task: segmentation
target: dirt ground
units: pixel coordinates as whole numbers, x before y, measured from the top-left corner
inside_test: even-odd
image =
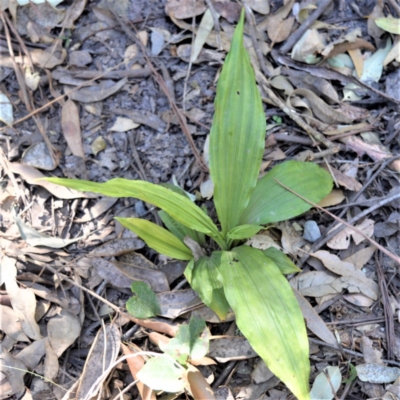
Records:
[[[139,351],[160,352],[160,335],[171,336],[194,315],[204,319],[213,337],[205,363],[197,367],[214,390],[216,399],[294,399],[286,387],[269,371],[237,329],[232,314],[224,323],[200,301],[183,276],[186,264],[156,254],[133,233],[123,228],[113,217],[139,217],[161,223],[154,207],[132,198],[109,198],[62,188],[37,179],[45,176],[70,177],[102,182],[118,177],[178,185],[215,215],[206,163],[208,156],[207,139],[212,121],[216,84],[241,8],[235,1],[167,0],[65,1],[55,6],[31,3],[22,6],[3,0],[0,23],[0,312],[0,399],[145,398],[136,374],[146,359],[132,365],[118,358]],[[264,0],[249,0],[245,44],[249,50],[263,101],[268,127],[261,174],[282,161],[293,159],[318,163],[333,175],[336,187],[321,206],[362,232],[362,236],[349,228],[332,231],[339,223],[330,215],[315,208],[293,220],[279,223],[250,240],[253,247],[266,248],[274,242],[304,271],[288,280],[305,302],[302,308],[309,332],[311,372],[310,388],[321,371],[330,371],[328,399],[400,399],[400,278],[398,273],[400,252],[400,26],[389,32],[374,21],[383,17],[400,18],[400,6],[396,0],[330,0],[304,2]],[[126,315],[126,307],[132,281],[146,281],[156,293],[162,310],[158,317],[142,321]],[[202,43],[195,42],[205,12],[210,8],[213,27]],[[191,398],[187,391],[176,394],[158,393],[158,399]],[[307,17],[318,11],[317,23],[303,35]],[[373,366],[373,374],[356,376],[354,367]],[[195,50],[200,54],[190,62]]]

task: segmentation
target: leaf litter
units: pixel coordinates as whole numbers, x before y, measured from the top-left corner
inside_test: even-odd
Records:
[[[240,360],[230,378],[223,381],[238,398],[253,398],[248,393],[266,393],[273,398],[287,398],[286,389],[265,371],[252,384],[252,373],[258,364],[257,356],[236,330],[233,315],[224,323],[200,302],[195,292],[185,286],[183,262],[174,264],[149,252],[141,241],[120,227],[116,228],[111,216],[126,214],[154,219],[153,208],[133,200],[99,199],[96,195],[69,190],[39,179],[49,174],[103,181],[119,176],[168,183],[174,175],[179,186],[191,194],[210,198],[213,193],[212,183],[193,160],[192,149],[183,138],[178,119],[165,118],[170,109],[168,101],[153,81],[131,24],[146,19],[144,0],[133,7],[122,1],[117,10],[105,0],[94,6],[78,0],[71,5],[26,4],[15,9],[8,1],[3,5],[14,54],[6,47],[0,59],[2,89],[0,101],[0,161],[1,187],[7,195],[1,196],[1,301],[6,295],[10,302],[1,304],[3,341],[1,371],[7,379],[0,386],[9,396],[24,393],[26,385],[34,398],[51,391],[54,398],[62,398],[68,389],[75,388],[84,399],[100,391],[102,398],[115,398],[121,389],[117,384],[131,373],[136,380],[144,363],[129,372],[118,365],[113,373],[102,373],[115,362],[121,346],[119,329],[139,352],[146,349],[146,339],[153,333],[175,337],[179,326],[193,315],[203,316],[213,336],[207,358],[217,363],[209,366],[218,380],[225,366]],[[323,205],[347,222],[368,208],[367,216],[353,225],[399,256],[398,231],[399,196],[385,203],[398,190],[398,98],[388,83],[399,67],[399,9],[390,4],[358,2],[357,11],[346,1],[343,9],[329,8],[299,35],[299,29],[320,5],[314,1],[304,8],[291,1],[276,3],[265,0],[250,0],[246,40],[270,125],[265,156],[265,168],[301,155],[312,162],[323,163],[341,188],[333,192]],[[252,246],[264,249],[271,247],[282,248],[303,271],[289,279],[298,297],[320,365],[313,358],[312,395],[316,384],[328,397],[350,395],[356,398],[374,397],[374,390],[364,382],[375,383],[381,390],[383,398],[395,392],[398,357],[388,358],[386,343],[398,342],[397,297],[399,284],[395,262],[348,227],[325,242],[311,244],[301,239],[306,221],[315,219],[325,239],[338,223],[314,209],[293,221],[269,227],[249,240]],[[184,107],[197,148],[202,149],[211,123],[216,80],[240,10],[235,2],[167,1],[164,8],[157,6],[139,35],[141,43],[150,50],[157,32],[162,40],[157,61],[180,109]],[[161,309],[157,317],[142,321],[131,316],[119,317],[109,305],[104,315],[99,303],[83,301],[82,284],[90,298],[96,294],[123,310],[130,295],[131,283],[144,280],[156,293]],[[350,370],[339,357],[352,350],[358,378],[349,390],[345,383]],[[150,393],[141,382],[124,396],[147,398]],[[23,214],[19,222],[22,239],[12,215],[12,202],[16,202]],[[168,364],[177,389],[182,387],[182,374]],[[35,376],[26,384],[24,380],[28,370],[48,378],[52,384]],[[46,265],[69,276],[71,282],[47,269]],[[195,398],[202,381],[188,389]],[[290,50],[279,50],[294,37]],[[66,365],[67,378],[62,378],[61,366]],[[56,158],[48,145],[56,147]],[[85,337],[81,348],[77,337]],[[386,284],[388,297],[381,295]],[[384,275],[376,274],[381,265]],[[190,372],[199,378],[198,369]]]

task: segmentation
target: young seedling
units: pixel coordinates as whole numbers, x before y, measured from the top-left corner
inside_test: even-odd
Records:
[[[258,179],[264,149],[266,126],[262,103],[249,57],[243,43],[244,17],[242,13],[218,82],[215,103],[215,112],[210,135],[210,174],[215,186],[214,199],[220,227],[199,207],[183,194],[172,189],[143,181],[117,178],[104,183],[68,179],[50,178],[49,181],[77,190],[94,192],[113,197],[133,197],[152,204],[162,210],[161,216],[168,230],[146,220],[135,218],[115,218],[124,226],[132,230],[146,242],[148,246],[169,257],[189,261],[184,275],[205,304],[215,311],[222,320],[230,308],[234,311],[238,327],[272,372],[301,400],[309,400],[309,347],[306,329],[301,310],[289,284],[283,274],[298,272],[298,268],[281,252],[272,248],[263,251],[244,245],[244,241],[258,232],[263,226],[295,217],[310,209],[309,204],[283,187],[280,183],[316,204],[332,190],[332,180],[327,172],[312,163],[289,161],[276,166],[262,178]]]

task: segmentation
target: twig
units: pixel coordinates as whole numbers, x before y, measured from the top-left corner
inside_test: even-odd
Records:
[[[308,133],[311,137],[317,141],[322,143],[327,148],[331,148],[335,146],[331,141],[326,138],[319,132],[306,123],[301,117],[284,103],[269,87],[265,77],[258,73],[257,79],[262,81],[262,87],[265,91],[270,100],[291,118],[295,122]]]
[[[357,228],[351,225],[352,224],[373,211],[394,200],[400,198],[400,192],[394,195],[387,197],[381,201],[377,204],[371,207],[358,215],[349,221],[349,224],[315,203],[305,198],[274,178],[277,183],[293,194],[300,198],[304,201],[310,204],[314,207],[326,213],[339,222],[345,226],[341,226],[334,230],[335,234],[339,233],[346,226],[367,240],[385,254],[393,260],[400,265],[400,258],[386,249],[374,240],[369,237],[363,232]]]
[[[325,10],[333,0],[321,0],[318,5],[318,7],[301,25],[298,29],[289,36],[284,45],[280,49],[280,53],[284,54],[291,50],[295,44],[300,38],[311,26]]]
[[[381,302],[383,306],[385,318],[387,349],[387,356],[389,359],[393,359],[394,353],[393,349],[395,348],[395,333],[393,317],[393,312],[391,306],[386,279],[382,267],[382,254],[380,254],[379,260],[377,254],[375,256],[377,276],[381,295]]]

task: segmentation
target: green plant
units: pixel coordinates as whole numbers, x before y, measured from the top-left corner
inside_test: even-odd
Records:
[[[54,178],[47,180],[77,190],[94,192],[113,197],[134,197],[154,205],[162,210],[161,216],[169,231],[149,221],[136,218],[116,218],[120,223],[138,234],[150,247],[163,254],[177,259],[190,261],[185,271],[185,276],[207,306],[213,309],[220,318],[224,319],[229,308],[235,312],[238,327],[275,375],[280,378],[299,399],[309,399],[309,351],[307,334],[301,310],[289,284],[283,274],[298,272],[298,268],[282,253],[272,248],[263,251],[244,245],[243,241],[257,233],[263,226],[294,217],[310,209],[310,205],[283,187],[280,183],[313,202],[318,202],[330,192],[332,184],[329,174],[315,164],[289,161],[276,166],[262,178],[258,178],[264,147],[266,126],[262,103],[248,55],[243,44],[244,15],[243,11],[218,82],[214,116],[210,137],[210,174],[215,186],[214,201],[220,225],[220,230],[206,213],[176,188],[160,186],[142,181],[134,181],[117,178],[104,183]],[[205,235],[212,239],[206,243]]]

